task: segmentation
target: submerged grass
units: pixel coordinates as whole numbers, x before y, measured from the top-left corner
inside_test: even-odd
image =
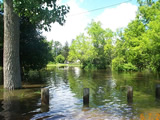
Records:
[[[41,92],[42,91],[38,90],[33,93],[37,94],[41,94]]]
[[[80,64],[63,64],[57,63],[59,64],[48,64],[47,67],[53,67],[51,66],[59,67],[63,66],[66,67],[64,66],[73,67],[80,67],[82,65]]]

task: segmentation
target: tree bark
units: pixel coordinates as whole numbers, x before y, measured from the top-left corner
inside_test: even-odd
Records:
[[[3,71],[4,79],[3,77],[4,83],[4,88],[11,90],[13,89],[20,88],[21,88],[21,82],[20,67],[19,50],[19,43],[20,33],[19,18],[17,14],[15,13],[14,12],[13,4],[13,0],[4,0],[4,45],[3,62]]]

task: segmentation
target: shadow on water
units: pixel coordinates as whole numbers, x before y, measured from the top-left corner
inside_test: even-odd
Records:
[[[122,120],[126,119],[130,120],[136,120],[141,118],[139,117],[143,117],[148,120],[148,113],[152,114],[153,119],[155,119],[160,110],[160,100],[155,98],[155,86],[160,83],[160,79],[156,75],[149,73],[136,72],[128,73],[115,73],[108,70],[103,70],[85,71],[77,67],[51,67],[46,70],[39,72],[32,72],[27,78],[27,83],[35,83],[31,85],[26,84],[22,87],[26,88],[21,90],[16,90],[11,93],[7,93],[7,91],[0,91],[0,96],[3,96],[1,104],[0,113],[2,119],[8,119],[12,118],[19,119],[43,120],[41,119],[50,120],[54,119],[57,120],[61,119],[70,120],[83,120],[87,119],[110,120],[110,119],[117,120]],[[40,88],[48,85],[50,96],[50,102],[49,106],[42,107],[40,99]],[[90,88],[90,100],[89,107],[83,107],[83,88]],[[133,103],[128,105],[126,94],[127,86],[133,86]],[[16,110],[13,108],[17,108]]]
[[[3,116],[5,120],[12,120],[13,118],[16,119],[22,119],[21,116],[19,116],[18,112],[19,114],[21,110],[20,107],[20,102],[17,96],[16,97],[12,91],[4,91],[3,94],[3,99],[2,104],[3,104],[2,106],[3,110],[0,114],[2,115],[0,116]]]
[[[31,84],[33,85],[28,84],[28,81],[23,83],[24,84],[22,89],[10,91],[6,90],[4,90],[2,84],[0,87],[0,120],[27,120],[31,118],[35,114],[40,113],[40,111],[35,111],[31,113],[30,112],[38,108],[40,108],[40,91],[41,87],[43,87],[47,84],[44,84],[44,80],[42,83],[42,77],[38,77],[36,75],[36,78],[38,78],[37,83],[38,84]],[[28,78],[35,80],[35,77],[32,75],[31,74]],[[38,73],[33,73],[36,74]],[[36,83],[35,81],[34,83]]]
[[[36,90],[22,89],[24,90],[19,90],[9,91],[5,90],[2,92],[1,93],[3,94],[3,98],[1,100],[1,106],[2,104],[0,111],[0,119],[3,120],[3,119],[6,120],[14,120],[12,119],[18,120],[29,119],[33,116],[30,116],[28,113],[27,117],[25,114],[37,108],[38,105],[37,104],[39,100],[40,95],[35,93],[34,92],[38,91]]]
[[[0,69],[0,85],[4,84],[3,83],[3,72],[1,68]]]

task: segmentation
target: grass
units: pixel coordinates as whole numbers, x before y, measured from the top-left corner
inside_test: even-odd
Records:
[[[61,63],[55,64],[51,64],[51,63],[47,65],[47,67],[58,66],[59,67],[63,66],[76,67],[80,67],[82,65],[80,64],[59,64]]]
[[[38,90],[38,91],[33,92],[36,94],[41,94],[41,91]]]

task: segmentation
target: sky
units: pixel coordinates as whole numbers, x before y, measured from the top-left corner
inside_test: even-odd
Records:
[[[84,33],[87,26],[92,20],[101,22],[104,29],[109,28],[113,31],[115,32],[117,28],[122,28],[127,27],[128,23],[135,19],[136,13],[138,9],[138,7],[137,0],[58,0],[57,4],[62,5],[66,5],[70,6],[70,11],[67,16],[66,21],[66,23],[62,26],[57,23],[52,24],[51,31],[49,32],[43,32],[43,35],[46,36],[47,40],[50,41],[52,40],[61,42],[63,46],[67,40],[70,45],[72,40],[76,38],[80,33]],[[104,8],[102,9],[91,12],[88,11],[96,9],[98,8]]]

